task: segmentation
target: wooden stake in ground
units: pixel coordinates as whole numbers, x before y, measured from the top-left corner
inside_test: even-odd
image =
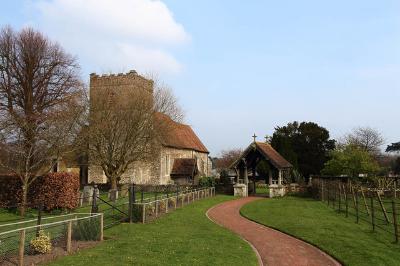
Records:
[[[367,214],[370,215],[369,209],[367,203],[366,198],[364,193],[363,188],[361,185],[360,188],[363,199]]]
[[[23,266],[24,264],[24,258],[25,242],[25,230],[21,230],[20,232],[20,236],[19,249],[18,264],[19,266]]]
[[[398,243],[399,238],[398,229],[397,214],[396,203],[393,199],[392,201],[392,208],[393,218],[393,222],[395,234],[395,242]]]
[[[376,191],[377,197],[379,201],[380,206],[384,215],[385,219],[388,225],[390,222],[390,221],[388,217],[387,213],[382,201],[378,191]]]

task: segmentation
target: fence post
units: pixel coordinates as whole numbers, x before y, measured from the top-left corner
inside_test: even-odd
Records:
[[[104,239],[104,215],[102,212],[100,215],[100,241],[103,241]]]
[[[397,216],[396,203],[393,199],[392,202],[392,209],[393,217],[393,221],[395,236],[395,243],[398,243],[398,240],[399,236],[398,231]]]
[[[329,186],[330,188],[329,183],[326,188],[327,190],[327,203],[329,207],[330,205],[330,191]]]
[[[143,203],[142,206],[142,223],[144,224],[145,223],[146,211],[145,212],[146,208],[146,204]]]
[[[72,232],[72,221],[70,221],[68,222],[67,233],[67,244],[66,248],[68,253],[71,253],[71,248]]]
[[[158,208],[159,204],[158,206],[158,200],[156,200],[155,203],[155,210],[156,214],[155,212],[156,217],[158,217],[158,210],[159,212]]]
[[[371,219],[373,231],[375,231],[375,215],[374,206],[373,193],[372,196],[370,199],[371,216]]]
[[[141,189],[141,203],[143,203],[144,199],[144,195],[143,186]]]
[[[324,185],[324,179],[322,179],[321,182],[321,201],[324,201],[325,197],[324,199],[324,188],[325,190]]]
[[[24,229],[20,231],[19,252],[18,261],[18,265],[21,266],[25,265],[24,264],[24,259],[25,241],[25,229]]]
[[[369,209],[368,206],[365,195],[363,189],[363,188],[361,185],[360,188],[362,195],[363,199],[367,214],[370,215]]]
[[[93,191],[92,204],[91,213],[96,213],[98,212],[97,199],[97,186],[96,183],[93,187]]]
[[[38,226],[36,231],[36,235],[37,237],[39,236],[39,232],[41,228],[40,226],[41,224],[42,216],[43,206],[43,202],[40,202],[38,210],[37,224]]]
[[[346,187],[344,185],[345,200],[346,217],[347,219],[348,215],[348,196]]]
[[[339,181],[338,187],[339,199],[338,204],[338,208],[340,214],[341,211],[341,184]]]
[[[165,200],[166,204],[165,202],[166,213],[168,213],[168,209],[169,199],[168,198]]]
[[[133,205],[134,201],[133,196],[133,184],[130,184],[129,189],[129,204],[128,208],[129,212],[128,216],[129,220],[129,223],[132,223],[133,221]]]
[[[335,211],[336,201],[336,197],[337,191],[336,190],[336,186],[333,186],[333,208]]]
[[[391,223],[390,222],[385,208],[382,201],[380,196],[378,190],[376,192],[378,200],[379,200],[379,203],[385,218],[387,224]]]
[[[359,223],[359,202],[358,191],[355,192],[356,200],[356,222]]]

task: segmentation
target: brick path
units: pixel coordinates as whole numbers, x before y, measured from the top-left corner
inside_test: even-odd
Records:
[[[340,265],[338,262],[325,253],[313,246],[300,240],[270,228],[261,225],[251,221],[241,216],[239,212],[240,208],[247,203],[260,199],[256,197],[248,197],[230,201],[215,206],[207,211],[207,216],[216,223],[231,230],[239,235],[253,246],[258,253],[260,264],[275,266],[279,265],[302,266],[319,266]]]

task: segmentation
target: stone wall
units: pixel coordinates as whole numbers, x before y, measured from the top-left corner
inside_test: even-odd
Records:
[[[164,147],[161,152],[160,158],[152,163],[138,163],[129,168],[123,176],[122,175],[121,183],[126,183],[133,182],[137,184],[166,184],[173,183],[170,177],[170,173],[172,169],[174,159],[179,158],[196,158],[198,166],[199,172],[198,176],[206,176],[211,174],[211,162],[207,153],[202,153],[192,150]],[[96,183],[106,183],[107,180],[100,166],[89,166],[89,183],[93,181]]]

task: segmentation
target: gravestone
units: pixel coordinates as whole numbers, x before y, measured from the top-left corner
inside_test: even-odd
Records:
[[[94,187],[90,185],[86,186],[84,186],[83,192],[83,196],[82,203],[85,204],[90,204],[92,203]]]

